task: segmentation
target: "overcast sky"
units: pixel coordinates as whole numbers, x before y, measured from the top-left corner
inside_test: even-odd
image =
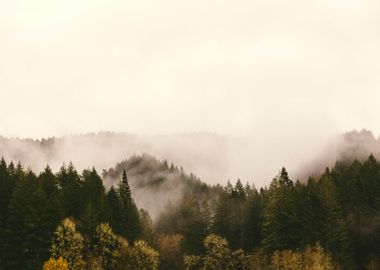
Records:
[[[269,144],[279,138],[285,139],[291,147],[305,147],[297,143],[307,138],[313,142],[323,140],[334,134],[355,128],[368,128],[378,134],[380,123],[380,2],[357,0],[302,0],[298,1],[268,0],[257,1],[251,0],[141,0],[137,1],[115,0],[0,0],[0,134],[5,136],[40,137],[104,130],[112,130],[143,134],[162,134],[198,131],[207,131],[236,136],[253,136]]]

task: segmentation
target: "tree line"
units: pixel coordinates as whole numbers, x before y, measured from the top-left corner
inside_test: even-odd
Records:
[[[312,177],[303,182],[291,180],[284,167],[268,186],[258,190],[249,184],[243,185],[240,179],[233,184],[210,186],[203,183],[193,175],[187,176],[181,173],[187,188],[176,202],[169,203],[157,219],[153,222],[146,210],[138,209],[133,199],[126,170],[119,166],[120,182],[106,191],[101,177],[94,168],[78,173],[72,164],[63,166],[56,174],[48,167],[38,175],[19,164],[7,163],[3,158],[0,163],[0,269],[195,269],[380,269],[380,163],[371,155],[366,161],[340,162],[317,177]],[[179,170],[162,162],[161,170]]]

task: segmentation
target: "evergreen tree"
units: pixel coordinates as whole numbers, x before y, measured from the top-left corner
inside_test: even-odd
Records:
[[[84,170],[82,174],[83,180],[83,192],[82,196],[84,205],[85,206],[82,212],[80,217],[81,223],[80,227],[83,232],[90,235],[94,234],[96,226],[105,220],[104,206],[105,196],[105,189],[102,181],[100,177],[97,173],[95,169],[90,170]]]
[[[296,213],[295,196],[293,183],[287,176],[286,170],[283,168],[278,178],[273,180],[270,186],[268,197],[265,204],[263,219],[263,244],[266,251],[271,252],[278,250],[297,248],[299,242],[299,236],[297,231],[299,227],[297,223],[298,218]]]
[[[243,246],[245,250],[252,250],[257,247],[258,247],[262,239],[262,218],[263,206],[262,199],[259,193],[255,189],[251,194],[248,199],[247,213],[245,215],[243,231],[244,246]]]
[[[122,175],[122,179],[118,189],[119,196],[121,204],[121,211],[122,209],[121,215],[123,223],[122,234],[124,236],[131,242],[137,240],[142,234],[142,228],[140,220],[138,211],[136,206],[131,195],[131,191],[129,186],[128,179],[125,169]]]
[[[60,190],[59,194],[62,208],[63,216],[66,217],[73,217],[78,218],[80,214],[82,207],[83,200],[82,195],[83,195],[82,188],[82,183],[78,174],[71,162],[68,167],[62,166],[56,177],[58,181]]]
[[[324,228],[323,244],[325,248],[331,252],[336,260],[345,266],[346,269],[351,269],[353,266],[351,248],[351,244],[348,237],[348,230],[338,198],[336,188],[333,182],[327,176],[319,181],[321,181],[322,188],[321,193],[324,210],[326,214],[324,221]]]
[[[150,245],[154,245],[155,243],[155,236],[154,225],[152,220],[150,216],[148,211],[144,209],[140,209],[140,217],[142,229],[142,236],[143,240],[147,242]]]
[[[13,182],[7,167],[6,161],[2,158],[0,162],[0,239],[5,239],[6,235],[5,236],[6,222],[8,215],[8,208],[11,198],[13,190],[14,182]],[[4,259],[3,256],[5,252],[4,247],[4,242],[0,243],[0,270],[3,263],[2,263]]]
[[[47,196],[43,190],[38,187],[30,196],[30,202],[26,207],[24,217],[25,235],[23,248],[27,252],[24,256],[28,269],[39,269],[42,267],[42,263],[49,258],[49,243],[53,233],[53,222],[50,218]]]
[[[15,175],[17,178],[16,184],[9,204],[7,220],[6,219],[5,231],[3,255],[5,269],[29,269],[27,263],[30,246],[30,242],[26,240],[30,232],[27,221],[30,217],[31,204],[32,204],[30,195],[35,191],[35,177],[30,171],[26,177],[20,163],[17,167]]]
[[[46,205],[47,209],[47,222],[49,226],[48,231],[52,234],[59,223],[63,217],[63,212],[61,208],[59,184],[56,177],[49,166],[47,166],[42,173],[38,176],[39,189],[45,193],[47,201]],[[52,235],[48,237],[51,239]]]
[[[123,228],[124,230],[122,212],[122,208],[120,200],[117,192],[113,186],[112,186],[108,193],[107,192],[106,201],[106,219],[112,228],[115,233],[121,235],[124,233]]]

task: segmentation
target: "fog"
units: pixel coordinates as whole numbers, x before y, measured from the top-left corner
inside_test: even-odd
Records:
[[[115,141],[104,146],[102,141],[72,143],[72,138],[59,141],[56,152],[48,154],[33,146],[24,153],[33,157],[24,158],[30,167],[39,168],[48,162],[57,168],[63,160],[72,160],[77,166],[106,168],[134,153],[146,152],[171,161],[197,174],[209,183],[224,182],[228,179],[242,178],[259,186],[267,184],[283,165],[296,175],[299,166],[321,152],[331,138],[349,130],[367,128],[378,134],[379,130],[380,67],[379,2],[353,0],[293,1],[267,0],[263,1],[231,0],[176,1],[172,0],[112,1],[98,0],[92,1],[0,0],[0,134],[7,137],[42,138],[108,130],[137,135],[130,143]],[[216,135],[191,137],[192,132]],[[17,158],[17,154],[4,151],[3,155]],[[13,147],[21,147],[17,142]]]

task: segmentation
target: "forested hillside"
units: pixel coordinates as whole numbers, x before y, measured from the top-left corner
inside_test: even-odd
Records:
[[[15,162],[21,161],[25,166],[41,172],[47,164],[54,170],[58,170],[63,163],[72,161],[79,170],[94,166],[99,171],[113,166],[117,163],[134,154],[139,155],[146,153],[160,159],[167,159],[179,166],[183,166],[188,172],[192,172],[202,177],[203,181],[216,183],[228,178],[230,167],[234,168],[234,174],[243,175],[245,164],[239,163],[235,164],[235,160],[243,154],[247,155],[246,150],[246,143],[230,137],[211,133],[185,133],[169,135],[151,136],[136,135],[127,133],[105,132],[78,135],[37,139],[9,138],[0,136],[0,153],[7,160]]]
[[[372,155],[364,161],[342,161],[324,172],[320,177],[301,182],[290,179],[284,167],[266,188],[257,189],[238,180],[225,186],[212,186],[204,184],[195,175],[189,175],[175,166],[148,156],[135,156],[103,172],[102,176],[94,169],[78,172],[72,164],[62,167],[56,174],[48,167],[39,174],[2,159],[0,163],[0,255],[1,269],[212,269],[380,269],[380,164]],[[150,200],[160,205],[152,221],[149,212],[136,206],[134,192],[141,190],[140,199]]]

